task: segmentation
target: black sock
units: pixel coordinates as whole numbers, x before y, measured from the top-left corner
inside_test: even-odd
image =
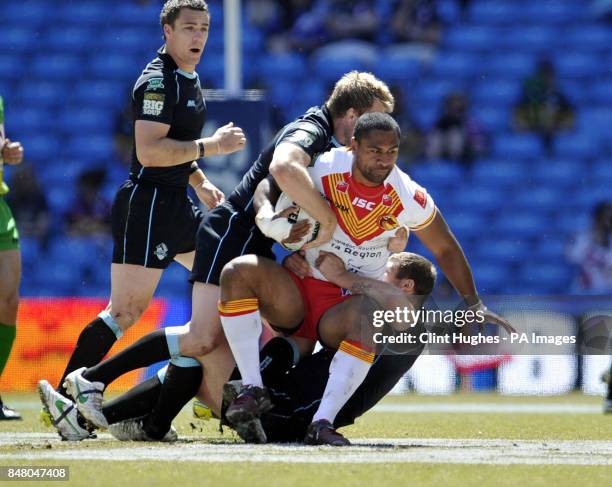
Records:
[[[170,428],[172,420],[176,417],[183,407],[189,400],[195,396],[201,384],[203,372],[201,367],[179,367],[170,363],[160,392],[158,400],[151,412],[143,421],[143,429],[152,439],[161,439],[167,433]]]
[[[109,401],[104,402],[102,410],[109,424],[113,424],[128,419],[144,416],[151,412],[159,397],[162,386],[157,374],[143,382],[138,384],[127,392]]]
[[[66,391],[63,385],[66,376],[71,372],[82,367],[90,367],[99,363],[112,347],[117,338],[113,332],[102,319],[98,317],[86,326],[79,336],[75,348],[59,383],[57,390],[60,394],[66,396]]]
[[[279,383],[287,372],[293,365],[293,348],[289,342],[281,337],[275,337],[267,343],[264,346],[259,353],[259,368],[264,386],[273,388]],[[235,380],[240,379],[240,373],[237,366],[228,380]]]
[[[606,400],[612,400],[612,366],[611,364],[610,368],[608,380],[608,387]]]
[[[165,331],[161,329],[144,336],[132,345],[110,358],[88,369],[83,375],[84,378],[93,382],[101,382],[106,386],[122,375],[132,370],[151,365],[164,360],[168,360],[170,356],[165,335]]]

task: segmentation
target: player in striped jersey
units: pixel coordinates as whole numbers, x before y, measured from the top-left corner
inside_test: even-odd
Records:
[[[411,305],[400,301],[376,303],[362,296],[352,296],[328,281],[319,273],[310,278],[300,279],[269,259],[245,255],[230,262],[222,271],[219,309],[222,325],[243,380],[241,392],[226,412],[227,420],[239,431],[273,407],[263,383],[259,368],[258,338],[262,330],[262,317],[280,329],[296,330],[293,336],[299,338],[304,352],[311,351],[317,339],[326,346],[338,350],[330,367],[330,376],[321,402],[305,437],[306,443],[341,445],[350,443],[332,428],[337,414],[366,377],[375,357],[374,333],[369,320],[363,321],[376,307],[390,309]],[[331,240],[317,249],[307,249],[305,258],[314,269],[322,249],[340,256],[349,270],[374,279],[382,278],[389,255],[386,243],[400,226],[409,226],[433,254],[449,280],[474,310],[481,310],[486,320],[505,327],[509,323],[488,310],[478,298],[470,267],[460,247],[427,192],[396,167],[401,130],[390,115],[382,113],[368,113],[361,116],[356,124],[350,152],[342,149],[333,150],[321,156],[309,170],[313,181],[336,215],[339,222]],[[255,441],[264,442],[266,436],[259,436]]]

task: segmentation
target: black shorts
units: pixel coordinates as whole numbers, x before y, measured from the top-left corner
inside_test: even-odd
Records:
[[[241,210],[235,209],[230,202],[226,202],[212,210],[204,217],[197,231],[195,260],[189,281],[218,285],[222,268],[231,260],[242,255],[251,254],[269,258],[274,260],[275,258],[272,248],[274,241],[264,236],[257,227],[252,216]]]
[[[186,188],[169,188],[128,180],[120,188],[115,197],[111,214],[111,222],[114,245],[112,262],[138,265],[150,268],[165,269],[173,260],[176,255],[190,252],[195,249],[196,232],[203,215],[188,196]]]
[[[336,351],[324,349],[301,360],[288,374],[284,385],[277,390],[272,390],[271,394],[275,407],[261,418],[263,427],[270,442],[301,442],[304,438],[308,426],[318,408],[326,386],[329,374],[329,367]],[[364,381],[339,412],[333,425],[337,428],[349,425],[372,408],[389,393],[406,372],[411,368],[425,346],[420,344],[395,348],[385,347],[378,350],[378,354]]]

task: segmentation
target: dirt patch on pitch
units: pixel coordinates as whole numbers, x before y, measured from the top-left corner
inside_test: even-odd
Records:
[[[0,433],[0,445],[5,453],[0,453],[0,460],[62,460],[141,461],[145,460],[226,463],[234,462],[311,464],[316,463],[443,463],[458,464],[593,465],[612,465],[612,441],[541,441],[490,439],[399,439],[393,438],[359,439],[353,441],[354,445],[346,448],[318,447],[309,447],[297,445],[250,445],[216,442],[212,444],[191,437],[174,444],[159,444],[121,443],[112,441],[108,435],[100,435],[100,440],[94,440],[83,443],[67,443],[58,441],[54,435],[37,433]],[[12,453],[5,452],[12,447]],[[13,452],[17,446],[19,453]]]

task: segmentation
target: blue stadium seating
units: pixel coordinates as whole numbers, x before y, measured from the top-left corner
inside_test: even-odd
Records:
[[[449,79],[464,79],[473,77],[479,74],[482,66],[481,56],[471,53],[456,51],[440,53],[432,65],[432,74],[437,77]]]
[[[445,31],[444,36],[444,41],[445,45],[451,47],[456,50],[480,52],[495,41],[498,31],[490,26],[476,25],[459,25]]]
[[[539,138],[530,134],[500,134],[496,139],[494,145],[495,154],[500,157],[506,157],[510,159],[524,159],[530,157],[542,157],[543,153],[543,149],[542,144]]]
[[[477,84],[472,93],[472,99],[475,104],[487,104],[507,107],[516,102],[520,93],[520,86],[517,82],[495,79],[496,80],[485,79]]]

